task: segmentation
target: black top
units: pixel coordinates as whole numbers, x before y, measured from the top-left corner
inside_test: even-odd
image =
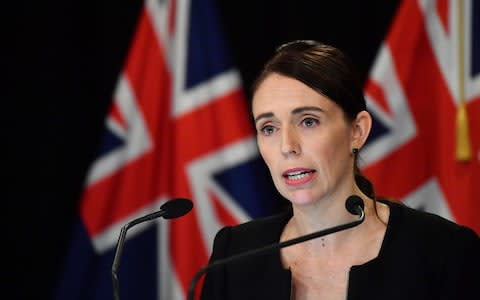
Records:
[[[390,208],[390,215],[384,239],[378,256],[365,264],[351,267],[348,286],[348,299],[473,299],[480,299],[478,288],[480,284],[480,238],[473,230],[456,224],[436,215],[418,211],[399,203],[385,202]],[[268,253],[236,261],[207,273],[202,292],[202,300],[267,299],[290,300],[291,282],[291,273],[282,266],[279,249]],[[281,233],[293,213],[291,211],[278,215],[252,221],[233,227],[225,227],[217,233],[210,262],[271,244],[279,242]]]

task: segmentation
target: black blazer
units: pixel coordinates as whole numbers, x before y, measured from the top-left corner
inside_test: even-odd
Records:
[[[480,238],[474,231],[466,227],[461,226],[435,215],[418,211],[399,203],[385,201],[390,206],[390,215],[386,232],[378,257],[364,264],[351,267],[348,286],[348,299],[470,299],[480,299],[478,288],[480,284]],[[233,263],[223,267],[207,273],[203,287],[201,300],[269,299],[289,300],[291,289],[291,272],[282,267],[279,250]],[[217,233],[210,262],[212,261],[278,242],[284,227],[292,215],[292,211],[278,215],[255,220],[233,227],[225,227]]]

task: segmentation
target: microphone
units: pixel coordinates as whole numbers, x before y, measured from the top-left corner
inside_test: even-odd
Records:
[[[171,219],[175,218],[180,217],[186,214],[192,209],[193,205],[192,201],[187,199],[178,198],[165,202],[160,208],[160,210],[146,215],[133,220],[129,222],[122,227],[116,249],[111,271],[112,273],[113,295],[115,300],[120,300],[119,283],[117,272],[120,263],[120,259],[123,249],[124,242],[126,237],[127,230],[132,227],[140,223],[162,217],[165,219]]]
[[[364,213],[364,203],[362,199],[358,196],[357,195],[353,195],[349,197],[348,197],[346,201],[345,206],[348,212],[352,213],[350,214],[361,216],[362,221],[363,221],[364,216],[362,216]]]
[[[194,291],[198,281],[204,273],[216,268],[241,259],[262,254],[269,251],[286,247],[313,239],[357,226],[363,222],[365,218],[364,207],[364,202],[358,195],[352,195],[347,198],[345,205],[347,211],[354,215],[360,216],[358,220],[315,232],[289,240],[272,244],[235,255],[223,259],[219,259],[201,268],[194,276],[190,284],[187,299],[192,300],[194,299]]]

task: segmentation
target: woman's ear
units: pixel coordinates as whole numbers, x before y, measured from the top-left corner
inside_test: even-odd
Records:
[[[357,114],[356,118],[352,124],[352,141],[351,149],[355,148],[360,149],[365,143],[369,135],[372,125],[372,117],[367,111],[363,110]]]

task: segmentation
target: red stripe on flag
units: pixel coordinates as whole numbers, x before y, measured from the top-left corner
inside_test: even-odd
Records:
[[[90,236],[94,236],[109,227],[114,223],[120,221],[140,208],[145,207],[156,197],[151,185],[152,174],[154,170],[152,167],[153,158],[151,154],[148,154],[123,166],[122,170],[100,180],[86,189],[83,196],[80,209],[81,215]],[[161,181],[157,184],[161,185]]]
[[[365,91],[367,95],[374,99],[375,99],[375,103],[377,103],[387,115],[392,115],[388,104],[385,95],[383,87],[374,81],[370,79],[368,79],[365,87]]]
[[[172,34],[175,32],[176,26],[175,28],[177,18],[176,13],[177,9],[177,5],[176,0],[171,0],[170,7],[169,5],[168,22],[168,27],[170,35],[174,35]]]
[[[127,127],[127,125],[123,116],[119,110],[118,104],[117,106],[115,102],[112,102],[112,104],[110,108],[109,116],[113,119],[124,129],[128,128]]]
[[[213,204],[217,218],[218,219],[220,220],[222,225],[225,226],[231,226],[236,225],[240,222],[229,212],[221,202],[221,200],[212,192],[209,193],[209,194]]]
[[[436,5],[436,9],[445,32],[448,34],[449,32],[449,18],[448,11],[449,0],[437,0]],[[456,0],[459,1],[464,1],[462,0]]]
[[[203,236],[200,231],[201,227],[195,213],[191,213],[178,220],[174,220],[171,226],[171,230],[169,242],[170,246],[170,253],[173,265],[181,285],[183,291],[187,291],[191,279],[197,270],[199,270],[208,260],[208,253]]]
[[[222,148],[226,145],[239,141],[253,134],[252,128],[248,121],[244,95],[240,89],[236,89],[216,99],[207,105],[199,108],[194,112],[186,114],[176,121],[175,126],[175,143],[176,155],[185,163],[200,156]]]

